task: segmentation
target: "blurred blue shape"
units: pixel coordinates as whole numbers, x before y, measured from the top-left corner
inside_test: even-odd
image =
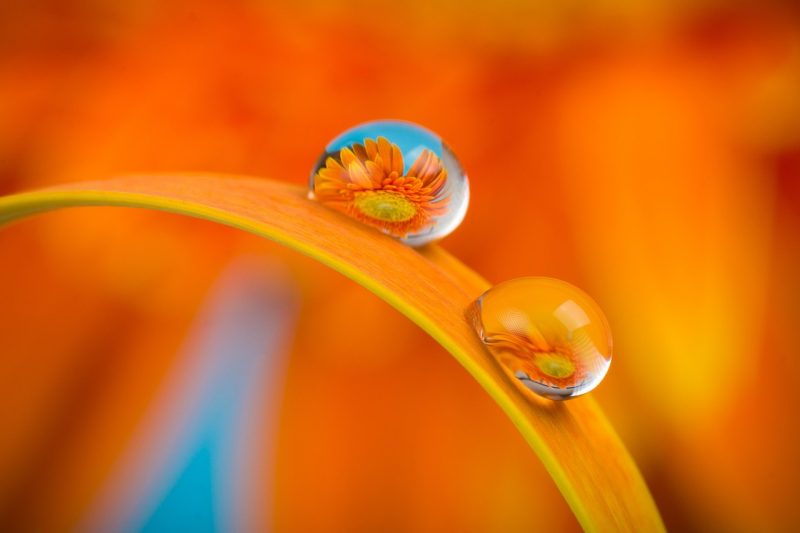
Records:
[[[271,455],[271,438],[261,440],[266,432],[258,430],[265,420],[275,419],[283,376],[283,358],[297,310],[296,298],[289,277],[280,269],[255,260],[240,260],[228,268],[219,279],[194,323],[183,351],[150,409],[124,457],[81,528],[87,531],[199,532],[251,530],[268,522],[268,510],[248,508],[254,489],[261,505],[269,501],[269,480],[252,478],[263,471],[252,467],[255,462]]]
[[[142,529],[143,532],[158,532],[191,531],[195,533],[201,533],[217,531],[214,513],[214,482],[212,474],[212,453],[209,448],[201,447],[195,453],[174,485],[169,492],[162,500]]]

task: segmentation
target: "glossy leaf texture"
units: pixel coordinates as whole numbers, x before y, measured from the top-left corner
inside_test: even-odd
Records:
[[[123,177],[105,181],[76,183],[0,198],[0,225],[35,214],[64,207],[91,206],[117,206],[155,209],[203,219],[238,228],[288,246],[332,268],[371,291],[405,315],[443,346],[478,382],[508,416],[543,463],[585,531],[658,531],[664,529],[656,506],[634,462],[591,396],[568,402],[557,403],[530,397],[511,382],[487,353],[464,316],[464,309],[490,284],[435,244],[416,250],[306,198],[305,188],[258,178],[194,174],[181,175],[147,175]]]

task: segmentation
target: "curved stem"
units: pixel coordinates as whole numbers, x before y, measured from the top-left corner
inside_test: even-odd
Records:
[[[655,505],[637,468],[595,401],[589,396],[563,403],[534,399],[509,380],[485,350],[463,314],[467,306],[489,286],[487,282],[436,245],[415,250],[306,198],[305,189],[264,179],[194,174],[190,175],[151,175],[124,177],[102,182],[77,183],[0,198],[0,224],[57,208],[94,205],[150,208],[209,220],[251,232],[294,249],[338,271],[379,296],[426,331],[466,369],[507,414],[545,466],[584,529],[591,531],[660,531],[664,528]]]

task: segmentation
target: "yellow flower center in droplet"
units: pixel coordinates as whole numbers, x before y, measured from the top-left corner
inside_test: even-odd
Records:
[[[559,379],[568,377],[575,373],[576,369],[574,363],[564,356],[560,354],[552,352],[541,352],[536,354],[533,362],[538,369],[543,373],[548,376]]]
[[[386,222],[404,222],[413,218],[417,213],[417,206],[412,202],[400,194],[388,191],[364,191],[355,193],[353,202],[356,208],[368,217]]]

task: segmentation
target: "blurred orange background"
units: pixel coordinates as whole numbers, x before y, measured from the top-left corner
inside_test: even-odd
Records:
[[[800,529],[800,428],[800,359],[795,338],[800,312],[800,11],[793,2],[687,0],[528,2],[518,0],[379,3],[358,1],[278,2],[130,2],[56,0],[0,3],[0,194],[57,183],[106,177],[125,172],[205,171],[258,175],[303,185],[322,148],[338,132],[367,119],[399,118],[418,122],[444,136],[471,175],[472,199],[466,220],[442,245],[493,282],[525,275],[548,275],[572,282],[594,296],[606,313],[614,334],[616,359],[595,395],[640,466],[669,529],[684,531],[788,531]],[[441,348],[386,304],[353,283],[269,242],[209,223],[143,211],[88,207],[49,214],[0,230],[0,530],[47,531],[70,529],[85,520],[166,379],[214,282],[236,257],[256,257],[286,267],[300,300],[274,429],[267,420],[253,429],[273,444],[274,457],[247,455],[250,523],[285,531],[577,531],[577,523],[537,459],[496,405]]]

